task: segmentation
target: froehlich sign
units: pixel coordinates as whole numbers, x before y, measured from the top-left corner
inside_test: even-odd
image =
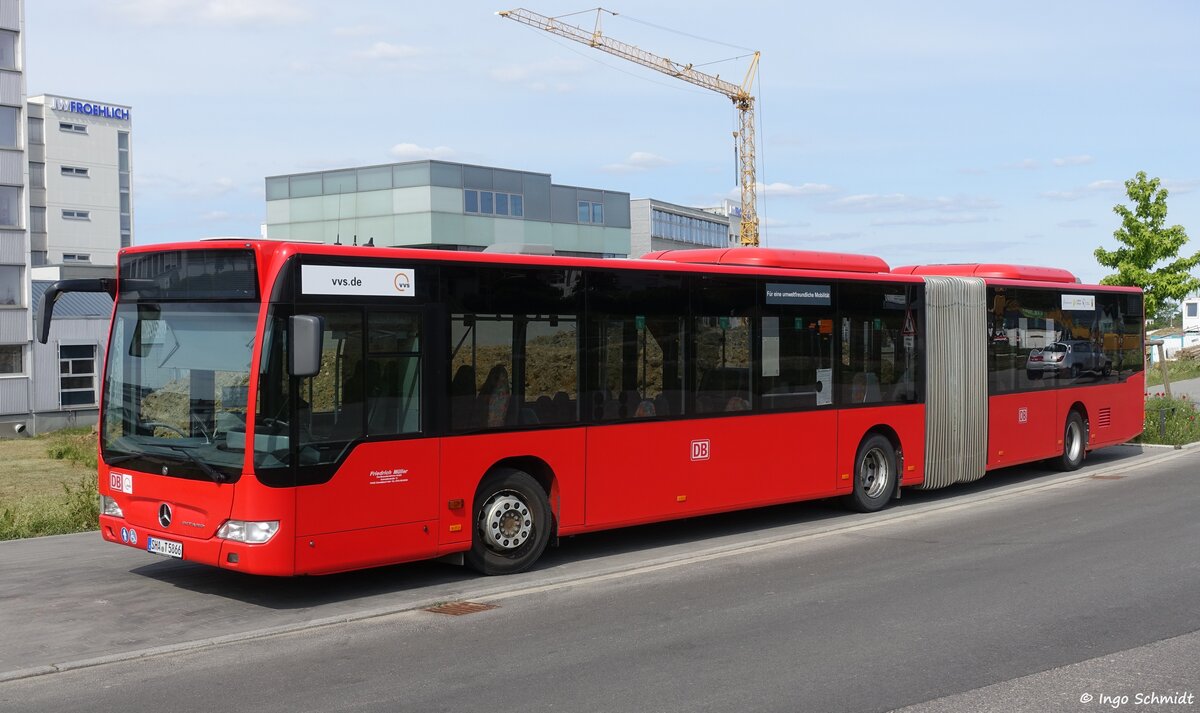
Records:
[[[58,111],[65,111],[100,118],[115,119],[125,121],[130,121],[130,110],[125,107],[63,98],[53,97],[51,101],[51,108]]]

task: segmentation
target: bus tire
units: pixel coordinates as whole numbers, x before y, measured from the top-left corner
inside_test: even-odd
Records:
[[[1052,463],[1059,471],[1073,471],[1081,467],[1086,455],[1088,430],[1085,421],[1078,410],[1072,410],[1066,420],[1064,428],[1063,451],[1061,455],[1052,459]]]
[[[502,468],[496,470],[483,480],[475,495],[472,513],[473,530],[472,545],[465,558],[470,567],[485,575],[513,574],[526,570],[541,556],[550,539],[551,513],[546,494],[541,485],[529,474],[513,468]]]
[[[898,461],[895,448],[889,439],[879,433],[868,435],[860,445],[856,453],[854,471],[854,487],[852,493],[844,497],[844,503],[849,509],[859,512],[874,512],[883,508],[895,493],[898,474]]]

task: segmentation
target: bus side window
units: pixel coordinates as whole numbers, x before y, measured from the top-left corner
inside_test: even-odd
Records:
[[[369,435],[388,435],[421,432],[421,372],[419,315],[409,313],[370,312],[368,318],[368,360],[367,431]]]

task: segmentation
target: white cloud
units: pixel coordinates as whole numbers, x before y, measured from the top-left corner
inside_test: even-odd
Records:
[[[284,24],[307,20],[312,13],[293,0],[122,0],[112,6],[115,11],[133,22],[144,25],[184,25],[198,23],[216,25],[241,25]]]
[[[371,45],[368,49],[355,52],[354,57],[361,59],[389,62],[412,58],[421,54],[420,50],[414,47],[406,45],[398,45],[382,41],[378,41]]]
[[[1111,192],[1119,192],[1123,190],[1123,184],[1118,181],[1105,179],[1091,182],[1085,186],[1078,188],[1062,191],[1048,191],[1041,194],[1045,198],[1058,201],[1076,201],[1097,194]]]
[[[605,165],[601,167],[602,171],[610,173],[631,173],[644,172],[654,169],[672,165],[674,162],[664,157],[652,153],[639,151],[633,153],[623,162]]]
[[[587,65],[581,61],[557,58],[532,63],[500,66],[489,70],[489,77],[498,83],[523,84],[531,91],[564,93],[572,91],[575,87],[574,79],[585,72]]]
[[[1087,229],[1095,227],[1096,223],[1090,219],[1071,219],[1057,224],[1057,227],[1068,229]]]
[[[408,161],[430,159],[452,159],[456,154],[455,150],[447,146],[424,147],[411,143],[401,143],[393,146],[389,152],[392,156],[401,161]]]
[[[1004,252],[1015,246],[1022,245],[1024,241],[1013,240],[995,241],[968,241],[955,239],[947,242],[928,242],[906,243],[903,247],[905,254],[926,253],[937,254],[941,253],[960,254],[966,254],[977,260],[981,254]],[[892,251],[897,247],[893,245],[878,245],[872,247],[872,252],[882,253]]]
[[[1200,187],[1200,179],[1161,179],[1161,187],[1165,188],[1172,194],[1185,194],[1193,191]]]
[[[351,26],[334,28],[333,35],[340,37],[355,37],[368,36],[379,33],[380,29],[378,27],[369,25],[358,25],[356,26]]]
[[[1040,163],[1034,159],[1027,158],[1020,161],[1004,165],[1003,168],[1009,169],[1026,170],[1035,170],[1040,168]]]
[[[230,219],[233,215],[227,211],[219,210],[215,210],[206,213],[200,216],[200,220],[207,222],[218,222]]]
[[[828,184],[806,182],[800,185],[796,185],[780,182],[757,185],[757,193],[769,197],[801,197],[834,193],[837,189]]]
[[[858,213],[911,212],[932,211],[943,213],[956,213],[995,209],[1001,206],[992,199],[964,196],[925,198],[899,193],[893,194],[861,194],[848,196],[835,200],[824,206],[824,210],[833,212]]]
[[[880,227],[895,226],[933,226],[952,225],[989,222],[989,218],[976,214],[960,213],[958,214],[943,215],[921,218],[875,220],[871,221],[871,225]]]
[[[138,179],[138,190],[154,193],[165,194],[178,198],[190,199],[205,198],[214,198],[230,194],[248,186],[240,185],[230,177],[220,177],[203,181],[194,181],[185,179],[172,175],[149,174]]]
[[[1092,156],[1084,154],[1085,155],[1079,155],[1056,158],[1052,159],[1052,164],[1057,167],[1087,165],[1093,163],[1094,160]]]

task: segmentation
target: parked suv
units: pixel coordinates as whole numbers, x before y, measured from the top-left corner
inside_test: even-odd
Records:
[[[1105,355],[1101,349],[1089,341],[1081,340],[1072,340],[1053,343],[1040,350],[1032,350],[1028,355],[1026,369],[1030,379],[1040,379],[1045,374],[1057,376],[1068,375],[1074,378],[1086,373],[1108,375],[1111,371],[1111,359]]]

